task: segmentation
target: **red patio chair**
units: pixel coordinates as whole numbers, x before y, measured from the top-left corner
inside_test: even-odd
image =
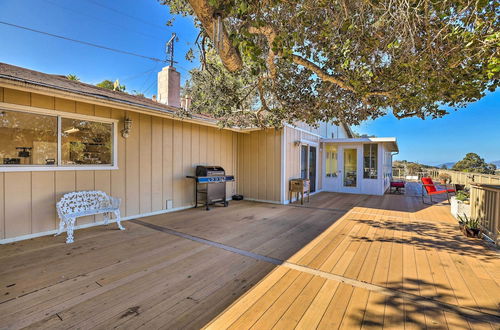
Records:
[[[455,189],[449,188],[448,189],[448,185],[441,185],[439,186],[435,184],[433,183],[432,178],[428,177],[423,177],[421,178],[422,186],[422,201],[425,205],[430,203],[425,203],[424,196],[424,192],[426,192],[430,199],[431,204],[433,203],[432,198],[433,194],[434,195],[446,194],[447,196],[448,202],[450,202],[450,193],[455,193],[456,191]],[[440,186],[444,186],[444,189],[441,187]]]

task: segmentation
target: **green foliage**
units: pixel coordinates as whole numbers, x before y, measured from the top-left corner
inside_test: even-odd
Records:
[[[467,153],[465,157],[460,161],[455,164],[452,169],[457,171],[477,173],[490,174],[495,174],[496,170],[496,164],[489,164],[484,161],[485,160],[475,153]]]
[[[469,191],[463,190],[459,190],[456,194],[455,196],[457,200],[462,201],[468,201],[470,197],[470,195]]]
[[[115,85],[115,83],[109,80],[103,80],[103,81],[95,85],[98,87],[104,88],[110,90],[115,90],[114,83]],[[124,85],[120,85],[120,83],[116,89],[117,90],[123,92],[126,90],[126,86]]]
[[[259,115],[263,112],[258,112],[260,105],[258,94],[258,82],[255,77],[251,72],[251,68],[246,68],[236,74],[228,72],[222,65],[214,50],[206,52],[206,66],[204,70],[198,69],[191,70],[191,76],[183,89],[183,94],[190,96],[192,100],[190,112],[209,115],[219,119],[221,126],[239,126],[243,127],[251,125],[254,126],[279,126],[279,122],[271,122],[271,116],[266,117]]]
[[[357,124],[364,120],[380,117],[389,111],[399,118],[415,116],[421,118],[438,118],[447,114],[443,107],[460,108],[483,97],[486,90],[494,91],[500,82],[500,59],[498,53],[500,38],[500,3],[496,1],[465,2],[460,0],[448,1],[353,1],[339,0],[325,1],[309,0],[293,1],[196,0],[210,9],[221,12],[231,41],[243,60],[242,79],[253,81],[250,85],[243,84],[237,94],[241,95],[259,79],[266,79],[265,97],[269,106],[265,113],[271,123],[303,121],[310,124],[320,120]],[[239,98],[225,93],[217,93],[223,100],[217,101],[225,109],[205,109],[215,115],[221,111],[227,114],[229,108],[240,111]],[[188,0],[162,0],[173,14],[194,15]],[[213,72],[209,82],[213,91],[228,74],[222,69]],[[275,34],[272,41],[251,29],[268,28]],[[272,75],[273,65],[276,69],[276,75]]]
[[[78,81],[80,81],[80,79],[77,75],[71,74],[69,74],[65,77],[69,80]]]
[[[459,219],[459,223],[471,229],[479,229],[479,223],[480,225],[479,219],[468,218],[466,214],[463,214],[463,216],[459,215],[458,214]]]

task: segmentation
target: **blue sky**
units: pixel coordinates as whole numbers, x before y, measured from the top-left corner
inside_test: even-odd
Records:
[[[167,7],[161,5],[155,0],[13,0],[0,0],[0,20],[68,37],[161,59],[165,59],[165,43],[175,31],[180,39],[176,44],[176,67],[185,80],[189,70],[199,65],[185,60],[184,55],[189,48],[193,46],[198,33],[190,17],[177,17],[173,27],[164,26],[171,17]],[[437,120],[411,118],[398,121],[391,115],[353,127],[356,132],[379,136],[396,136],[399,142],[400,152],[394,159],[405,159],[430,164],[436,164],[460,160],[468,152],[475,152],[488,161],[500,160],[500,90],[467,107]],[[105,79],[116,80],[127,86],[127,91],[137,91],[150,96],[156,93],[156,74],[164,64],[145,59],[116,53],[13,28],[0,24],[0,61],[48,73],[61,74],[76,74],[83,82],[97,83]]]

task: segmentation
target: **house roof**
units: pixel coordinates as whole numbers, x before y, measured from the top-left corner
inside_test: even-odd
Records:
[[[149,111],[163,114],[176,115],[180,108],[164,104],[151,99],[118,91],[109,90],[94,85],[68,79],[65,75],[50,74],[32,70],[0,62],[0,81],[5,80],[27,86],[33,86],[82,96],[108,102],[129,106],[140,109],[144,109]],[[211,126],[217,126],[217,119],[207,115],[201,114],[192,114],[192,120],[201,124],[205,123]],[[254,128],[228,128],[228,129],[242,132],[247,131],[260,130],[256,127]],[[351,129],[346,123],[341,124],[349,137],[353,136]]]
[[[21,83],[26,85],[37,86],[85,96],[101,100],[143,108],[161,113],[165,113],[173,115],[181,109],[176,107],[157,102],[151,99],[140,96],[128,94],[123,92],[110,90],[85,83],[79,81],[69,80],[66,76],[53,74],[48,74],[0,62],[0,80],[6,80]],[[208,116],[199,114],[193,114],[193,118],[199,120],[216,124],[216,120]]]
[[[361,143],[386,143],[389,147],[391,152],[399,152],[399,148],[398,146],[396,137],[368,137],[366,138],[349,138],[327,139],[321,139],[321,142],[328,143],[346,144]]]

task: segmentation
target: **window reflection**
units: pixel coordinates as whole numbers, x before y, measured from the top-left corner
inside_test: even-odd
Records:
[[[61,160],[63,165],[94,164],[99,164],[112,165],[112,124],[85,120],[76,119],[62,118],[61,123],[61,132],[62,141],[61,150]]]
[[[0,158],[2,165],[56,165],[57,155],[57,117],[34,114],[12,111],[0,110]]]

